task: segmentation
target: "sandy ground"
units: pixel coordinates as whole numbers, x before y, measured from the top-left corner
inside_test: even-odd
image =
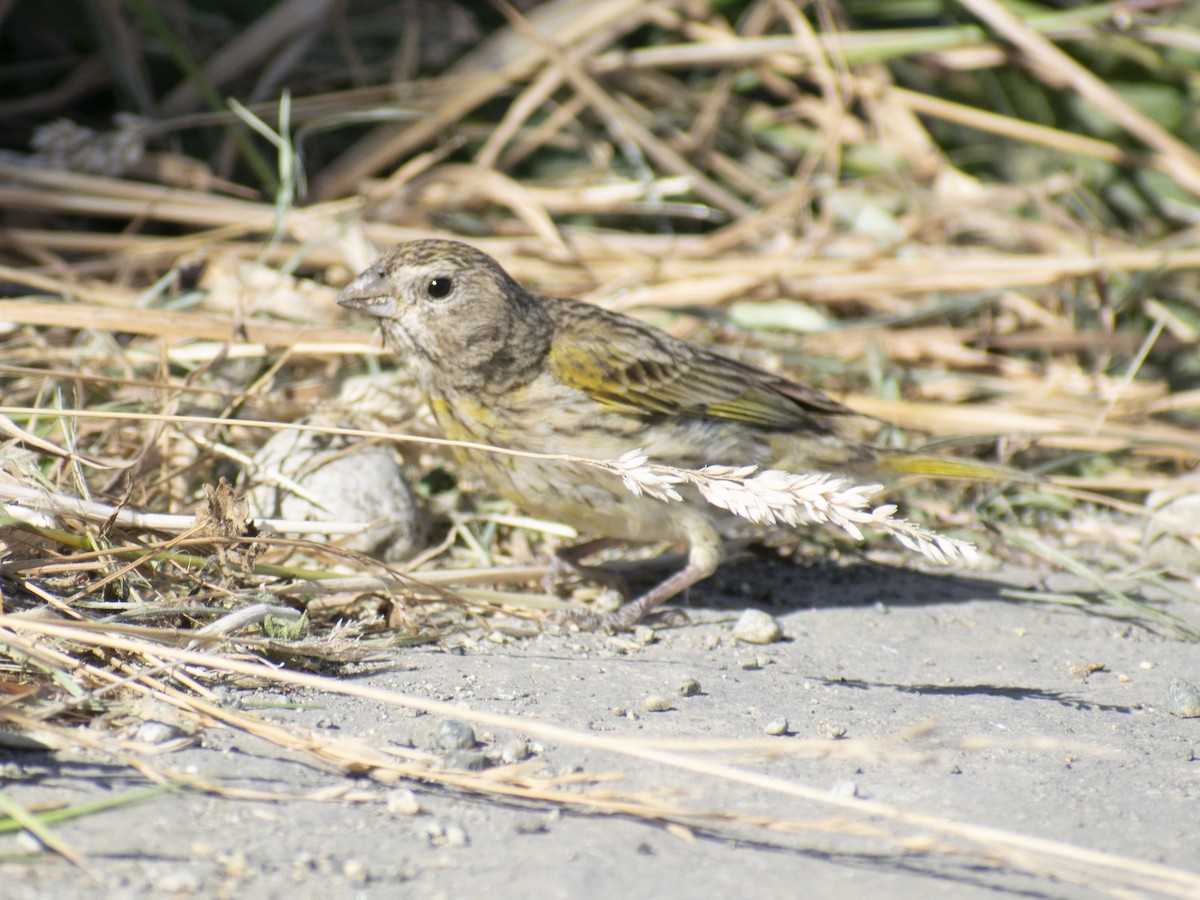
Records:
[[[1200,683],[1198,648],[1092,611],[1002,599],[1001,588],[1037,582],[1029,571],[973,576],[915,572],[863,564],[809,568],[754,559],[728,567],[691,595],[690,626],[659,631],[655,642],[565,632],[503,642],[467,640],[457,646],[397,650],[393,659],[351,669],[341,677],[476,710],[528,717],[606,736],[767,739],[765,729],[785,717],[789,732],[770,740],[830,748],[828,755],[728,762],[836,797],[855,797],[907,811],[1001,829],[1197,873],[1177,893],[1199,897],[1200,721],[1167,714],[1168,685],[1173,677]],[[323,770],[244,734],[212,727],[198,745],[170,755],[169,764],[219,781],[227,788],[330,798],[273,802],[179,792],[63,824],[56,833],[87,858],[99,885],[57,855],[38,851],[29,836],[0,835],[0,894],[8,898],[109,896],[350,897],[842,897],[1102,896],[1130,881],[1086,860],[1078,884],[984,855],[944,852],[970,843],[771,790],[562,743],[534,739],[531,766],[543,773],[613,773],[620,794],[641,791],[682,808],[729,811],[811,826],[791,831],[709,821],[687,831],[632,817],[590,813],[524,801],[502,801],[419,784],[388,785]],[[331,735],[437,750],[441,719],[358,700],[303,691],[230,691],[229,698],[262,708],[263,718]],[[9,752],[0,762],[5,791],[21,804],[72,803],[133,789],[144,782],[130,770],[87,758]],[[752,647],[731,637],[734,620],[746,605],[768,610],[783,624],[785,641]],[[932,722],[932,733],[866,757],[841,752],[854,740],[884,738]],[[513,746],[520,732],[476,729],[483,750]],[[669,697],[667,711],[646,711],[646,697]],[[681,697],[676,688],[688,678],[700,683],[700,693]],[[1127,896],[1155,895],[1151,875]]]

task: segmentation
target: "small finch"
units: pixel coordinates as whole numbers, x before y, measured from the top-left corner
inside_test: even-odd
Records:
[[[461,242],[421,239],[393,246],[340,292],[336,303],[377,317],[389,348],[409,365],[441,431],[450,439],[610,461],[639,448],[651,461],[689,469],[710,465],[755,465],[797,472],[824,472],[872,478],[903,472],[980,477],[985,466],[880,450],[846,436],[856,413],[818,391],[671,336],[635,320],[583,302],[533,294],[511,278],[493,258]],[[685,567],[599,623],[609,631],[629,628],[657,606],[713,573],[723,558],[718,512],[697,496],[677,505],[630,493],[613,474],[569,462],[517,457],[455,448],[460,461],[491,488],[529,514],[561,522],[593,536],[627,541],[684,542],[689,550]]]

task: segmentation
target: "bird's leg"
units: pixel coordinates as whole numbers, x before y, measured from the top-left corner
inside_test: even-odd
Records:
[[[602,630],[612,633],[630,630],[649,613],[663,603],[714,573],[724,557],[724,548],[719,534],[709,519],[701,513],[685,511],[685,530],[690,543],[687,563],[684,568],[641,596],[601,619],[599,625]]]

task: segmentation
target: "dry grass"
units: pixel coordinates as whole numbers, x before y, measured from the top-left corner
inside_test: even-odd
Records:
[[[447,623],[518,629],[561,600],[531,596],[545,573],[538,552],[567,533],[550,523],[514,521],[463,489],[445,488],[440,456],[409,385],[393,385],[385,403],[339,396],[337,384],[380,366],[377,340],[331,305],[335,289],[390,242],[434,234],[466,236],[527,283],[647,317],[673,332],[820,383],[858,409],[907,429],[884,440],[955,437],[958,451],[1040,475],[1040,485],[987,490],[969,504],[913,493],[904,512],[979,543],[992,559],[1039,557],[1093,581],[1091,600],[1118,605],[1145,624],[1192,637],[1196,623],[1167,617],[1117,572],[1168,585],[1194,579],[1145,555],[1143,499],[1156,488],[1194,494],[1200,410],[1196,307],[1200,179],[1193,118],[1165,127],[1146,103],[1183,93],[1200,45],[1196,24],[1170,2],[1106,4],[1018,20],[996,0],[966,0],[936,23],[883,29],[866,4],[743,2],[735,21],[700,4],[560,0],[470,15],[460,9],[357,29],[351,2],[325,19],[304,3],[260,4],[220,36],[181,35],[155,4],[105,4],[51,90],[17,77],[0,110],[25,125],[29,142],[0,164],[3,385],[4,606],[0,618],[0,721],[62,742],[83,741],[65,711],[137,691],[246,729],[267,727],[219,707],[188,671],[242,674],[345,693],[344,683],[238,662],[201,634],[246,607],[308,608],[313,635],[303,640],[239,638],[236,646],[308,666],[357,658],[398,640],[435,640]],[[362,523],[276,526],[314,539],[262,537],[220,480],[246,470],[267,429],[317,410],[311,428],[347,437],[388,433],[451,527],[444,541],[409,564],[386,563],[338,548],[335,533],[361,531]],[[1154,877],[1167,893],[1196,891],[1194,876],[1108,857],[1098,860],[856,801],[838,801],[908,852],[964,854],[1099,885]],[[635,809],[630,798],[570,793],[513,777],[457,776],[472,790]],[[353,767],[436,781],[428,762],[304,743],[304,751]],[[99,72],[142,118],[81,123],[77,112]],[[652,816],[700,827],[802,828],[658,809]],[[40,34],[37,13],[0,4],[0,28]],[[177,775],[112,742],[105,751],[161,781]],[[694,760],[623,744],[606,749],[696,771]],[[82,660],[85,647],[120,649],[107,666]],[[715,765],[706,775],[744,781],[746,773]],[[765,787],[830,802],[774,780]],[[1116,89],[1139,78],[1159,92]],[[1098,59],[1124,77],[1097,78]]]

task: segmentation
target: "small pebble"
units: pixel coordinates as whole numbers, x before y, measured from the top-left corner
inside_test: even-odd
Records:
[[[528,741],[521,739],[514,739],[505,743],[501,749],[500,760],[505,764],[509,765],[526,760],[531,754],[531,749]]]
[[[645,625],[637,625],[634,629],[633,634],[633,638],[636,643],[644,645],[648,645],[654,643],[658,640],[658,636],[654,629]]]
[[[157,892],[164,894],[195,894],[201,886],[200,877],[194,872],[183,870],[176,870],[165,874],[157,879],[154,886]]]
[[[849,798],[858,796],[857,784],[852,780],[847,779],[838,781],[831,785],[829,792],[833,797],[844,797]]]
[[[472,728],[465,723],[454,720],[444,720],[439,726],[436,739],[438,747],[444,750],[457,750],[472,747],[476,741],[476,735]]]
[[[391,814],[399,816],[412,816],[421,813],[421,806],[412,790],[405,788],[398,788],[389,793],[386,800],[386,809]]]
[[[548,821],[544,816],[526,815],[518,818],[514,825],[514,833],[521,835],[527,835],[545,833],[548,829]]]
[[[16,842],[21,851],[25,853],[39,853],[44,851],[45,847],[37,836],[27,830],[21,830],[16,837]]]
[[[148,744],[160,744],[180,734],[180,730],[174,726],[160,721],[148,720],[137,727],[135,734],[135,740]]]
[[[649,712],[657,712],[672,710],[672,702],[669,698],[653,695],[645,698],[643,705],[644,709]]]
[[[771,721],[765,726],[764,731],[767,735],[778,736],[787,734],[789,730],[789,724],[787,719],[781,717]]]
[[[758,656],[739,659],[738,664],[741,669],[749,671],[760,670],[774,662],[773,657],[762,655],[756,655]]]
[[[817,724],[816,729],[819,736],[828,740],[837,740],[845,737],[847,730],[844,726],[835,725],[822,721]]]
[[[367,876],[366,866],[360,860],[353,858],[345,860],[342,864],[342,876],[356,885],[365,883]]]
[[[677,685],[676,689],[676,693],[681,696],[687,697],[697,695],[701,693],[701,685],[695,678],[686,678]]]
[[[761,610],[747,609],[742,613],[734,627],[732,633],[735,638],[747,643],[758,644],[767,644],[779,641],[783,636],[783,632],[778,622],[771,616]]]
[[[1181,679],[1173,679],[1170,683],[1168,692],[1169,712],[1177,717],[1188,718],[1200,717],[1200,689],[1188,682]]]
[[[468,841],[465,830],[460,826],[452,824],[448,825],[433,821],[424,824],[423,833],[432,846],[451,847],[462,847],[467,845]]]
[[[465,749],[458,749],[447,752],[444,759],[446,767],[468,771],[480,771],[488,768],[491,764],[486,754],[480,751]]]

